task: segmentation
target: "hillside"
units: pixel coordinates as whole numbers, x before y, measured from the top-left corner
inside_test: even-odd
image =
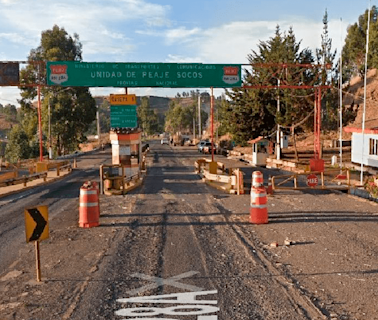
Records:
[[[165,97],[151,96],[147,96],[145,97],[149,98],[150,104],[150,108],[157,111],[156,112],[160,115],[163,115],[167,112],[169,108],[169,104],[171,100],[171,98]],[[137,96],[137,105],[140,105],[142,96]]]
[[[377,112],[378,100],[378,85],[377,70],[373,69],[368,72],[367,80],[366,95],[366,103],[365,124],[365,128],[378,128],[378,116]],[[360,77],[356,77],[351,80],[349,89],[344,93],[343,104],[357,109],[358,110],[356,119],[347,127],[362,128],[363,109],[364,99],[364,81]],[[347,135],[344,132],[343,135]]]
[[[2,114],[0,114],[0,131],[7,130],[11,129],[12,125],[12,123],[6,120],[6,115]]]

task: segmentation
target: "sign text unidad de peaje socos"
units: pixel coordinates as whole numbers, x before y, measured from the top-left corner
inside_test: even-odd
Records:
[[[90,72],[91,78],[112,78],[147,79],[170,79],[171,77],[170,71],[165,70],[163,71],[159,71],[159,65],[149,64],[144,65],[142,64],[136,65],[128,64],[124,65],[124,69],[129,69],[126,71],[119,71],[117,64],[113,65],[113,69],[118,69],[117,71],[113,71],[99,70],[97,69],[104,69],[105,65],[101,64],[89,65],[83,65],[79,64],[74,66],[75,68],[86,69],[90,69],[95,68],[98,70]],[[204,66],[200,65],[182,65],[178,64],[175,69],[180,69],[184,71],[176,71],[176,79],[199,79],[203,78],[202,72],[196,70],[214,70],[217,68],[215,66],[207,65]],[[135,71],[130,71],[130,69],[138,69],[139,72]],[[171,68],[168,63],[167,68]]]

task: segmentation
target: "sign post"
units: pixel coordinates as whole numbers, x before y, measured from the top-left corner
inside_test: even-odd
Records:
[[[48,209],[48,206],[36,206],[38,207],[25,209],[24,213],[25,217],[25,226],[26,242],[28,243],[34,241],[35,243],[36,270],[37,276],[37,281],[40,282],[41,280],[40,255],[39,242],[49,237]]]

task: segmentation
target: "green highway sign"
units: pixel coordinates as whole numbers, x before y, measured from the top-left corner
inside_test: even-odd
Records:
[[[137,117],[128,117],[124,116],[122,117],[111,117],[111,121],[110,126],[112,128],[136,128],[137,126]]]
[[[137,127],[137,117],[136,106],[134,105],[111,105],[110,108],[110,127],[115,128],[133,128]]]
[[[47,62],[47,85],[98,87],[158,87],[181,88],[200,88],[207,87],[222,88],[241,87],[242,83],[241,78],[241,65],[233,64],[212,64],[190,63],[108,63],[69,61],[60,61],[56,62]]]
[[[135,117],[137,113],[136,110],[136,105],[111,105],[111,114],[116,115],[135,115]]]

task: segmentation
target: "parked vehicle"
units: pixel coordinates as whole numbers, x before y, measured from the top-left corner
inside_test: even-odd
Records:
[[[202,140],[197,144],[197,148],[198,152],[202,152],[204,145],[209,141],[203,140]]]
[[[161,145],[165,144],[169,145],[169,140],[166,138],[162,138],[161,141]]]
[[[201,141],[197,146],[199,152],[204,153],[212,153],[212,146],[211,142],[207,141]],[[216,153],[216,146],[214,143],[213,147],[214,149],[214,153]]]

